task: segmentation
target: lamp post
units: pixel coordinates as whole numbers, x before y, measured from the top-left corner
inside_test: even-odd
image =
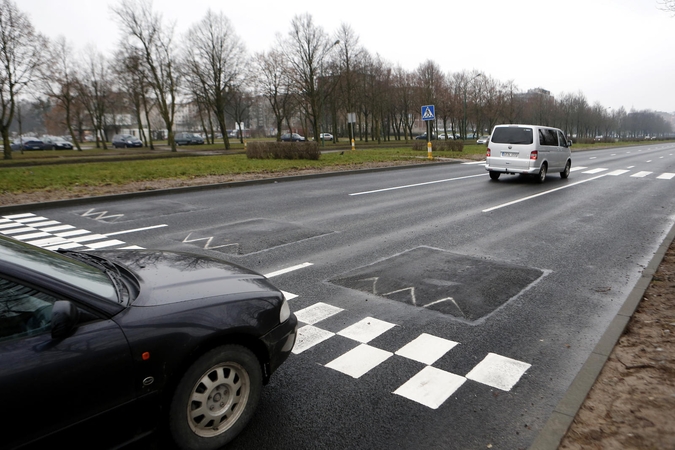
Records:
[[[467,90],[468,84],[472,82],[476,79],[483,76],[480,72],[470,80],[469,80],[465,83],[464,90],[464,96],[463,111],[464,115],[463,126],[463,137],[466,141],[467,137],[466,133],[467,123]]]

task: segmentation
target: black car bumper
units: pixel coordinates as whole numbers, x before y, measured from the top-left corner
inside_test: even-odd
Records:
[[[288,320],[275,328],[265,335],[260,338],[268,349],[270,358],[265,375],[265,383],[269,377],[289,356],[294,346],[297,335],[298,321],[295,315],[292,313]]]

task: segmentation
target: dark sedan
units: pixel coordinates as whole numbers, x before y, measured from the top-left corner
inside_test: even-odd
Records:
[[[284,297],[264,276],[221,260],[193,254],[143,250],[124,250],[81,252],[67,251],[51,252],[0,235],[0,396],[6,415],[2,422],[2,448],[25,446],[32,448],[98,448],[118,446],[142,438],[155,428],[166,429],[178,448],[218,449],[234,438],[252,417],[264,384],[291,352],[297,332],[297,321]]]
[[[42,139],[45,145],[46,149],[58,150],[73,149],[73,144],[60,137],[47,136],[43,136]]]
[[[187,132],[179,132],[174,136],[174,140],[177,145],[200,145],[204,144],[204,139],[201,137],[195,134]]]
[[[115,148],[123,148],[138,147],[142,147],[143,145],[142,141],[136,137],[129,135],[115,135],[113,138],[112,143]]]
[[[306,141],[306,138],[296,133],[285,133],[287,134],[283,134],[280,138],[281,141],[286,142],[302,142]]]
[[[46,148],[45,146],[46,144],[41,140],[37,138],[31,137],[23,137],[25,138],[20,138],[13,142],[10,146],[13,151],[24,150],[42,150]]]

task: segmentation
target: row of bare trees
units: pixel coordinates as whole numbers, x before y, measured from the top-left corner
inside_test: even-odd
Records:
[[[0,82],[1,122],[5,158],[10,158],[9,129],[15,119],[18,97],[50,100],[49,121],[61,124],[78,146],[85,129],[91,131],[98,145],[106,147],[109,131],[136,127],[145,144],[153,148],[153,130],[161,130],[175,152],[174,136],[178,112],[188,104],[198,117],[199,128],[208,138],[221,134],[226,148],[230,148],[227,123],[247,123],[251,128],[276,129],[277,140],[285,130],[310,134],[318,141],[322,132],[330,132],[337,137],[351,136],[364,140],[408,140],[421,126],[421,105],[436,105],[436,132],[463,138],[488,133],[496,123],[529,123],[556,126],[579,138],[596,136],[631,137],[662,135],[672,130],[661,115],[648,111],[611,110],[597,103],[590,105],[583,93],[551,95],[541,88],[522,92],[513,80],[502,82],[480,71],[445,73],[434,61],[427,61],[411,71],[390,63],[361,46],[356,32],[345,23],[332,35],[316,24],[310,14],[295,16],[286,35],[279,34],[269,50],[250,55],[225,14],[210,10],[181,37],[148,0],[120,0],[110,11],[120,26],[122,38],[112,59],[89,47],[79,57],[63,37],[50,41],[36,32],[28,19],[11,0],[0,0]],[[351,115],[357,119],[351,124],[347,118]]]

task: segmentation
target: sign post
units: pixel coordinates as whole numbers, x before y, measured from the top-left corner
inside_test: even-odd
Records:
[[[435,119],[435,105],[425,105],[427,106],[422,106],[421,111],[422,120],[426,122],[427,135],[427,139],[428,159],[433,159],[432,152],[432,145],[431,141],[432,131],[432,124]]]
[[[351,150],[353,151],[355,150],[354,129],[355,124],[356,120],[356,114],[354,113],[348,113],[348,121],[350,130]]]

